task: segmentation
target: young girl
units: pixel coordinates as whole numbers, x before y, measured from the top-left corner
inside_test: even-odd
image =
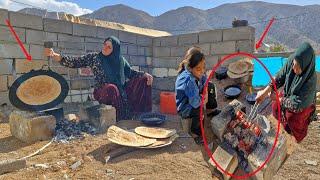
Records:
[[[200,48],[196,47],[191,47],[187,52],[185,56],[183,61],[179,64],[178,75],[175,85],[176,99],[177,110],[179,115],[183,118],[192,118],[191,132],[201,137],[200,120],[200,106],[202,98],[202,92],[207,78],[205,74],[206,70],[205,69],[206,64],[205,61],[205,57]],[[208,93],[206,93],[205,98],[205,102],[207,109],[213,109],[217,107],[214,87],[211,82],[208,86],[208,90],[210,99],[208,104]]]

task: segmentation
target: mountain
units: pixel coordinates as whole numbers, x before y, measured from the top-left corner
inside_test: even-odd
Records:
[[[173,34],[180,34],[220,28],[228,28],[232,26],[232,20],[235,18],[248,20],[249,24],[256,28],[256,40],[260,37],[269,20],[273,17],[277,18],[270,30],[265,40],[266,43],[280,43],[286,45],[291,50],[297,47],[302,41],[307,41],[313,44],[314,48],[320,50],[320,23],[320,5],[313,5],[303,6],[284,4],[277,4],[258,1],[249,1],[238,3],[230,3],[206,10],[199,9],[187,6],[166,12],[158,16],[152,16],[147,13],[121,4],[117,5],[109,6],[104,7],[93,12],[82,16],[83,17],[121,23],[141,27],[167,31]]]
[[[206,10],[203,10],[191,7],[184,7],[169,11],[155,17],[143,12],[124,5],[107,6],[84,16],[108,21],[119,22],[136,26],[149,28],[167,31],[173,34],[180,34],[219,28],[227,28],[232,26],[232,20],[235,18],[248,20],[249,24],[250,25],[256,28],[256,40],[260,37],[269,20],[273,17],[279,18],[274,23],[270,30],[265,42],[270,43],[280,43],[285,45],[290,49],[294,49],[303,41],[307,41],[313,44],[314,48],[320,50],[320,27],[320,5],[313,5],[303,6],[284,4],[277,4],[258,1],[247,1],[249,2],[234,3],[230,3]]]

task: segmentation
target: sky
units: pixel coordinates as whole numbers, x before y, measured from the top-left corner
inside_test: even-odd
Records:
[[[243,0],[0,0],[0,8],[3,8],[11,10],[18,10],[29,6],[21,4],[15,2],[20,2],[31,5],[51,11],[63,11],[71,14],[78,15],[86,14],[105,6],[108,6],[118,4],[123,4],[146,12],[153,16],[157,16],[167,11],[179,8],[185,6],[190,6],[204,10],[216,7],[223,4],[227,3],[246,2]],[[305,5],[320,4],[320,0],[263,0],[266,2],[286,4]]]

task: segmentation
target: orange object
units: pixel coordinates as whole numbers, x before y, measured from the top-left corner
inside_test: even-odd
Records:
[[[175,93],[173,92],[161,92],[160,95],[160,112],[166,114],[177,114],[177,110],[175,98]]]

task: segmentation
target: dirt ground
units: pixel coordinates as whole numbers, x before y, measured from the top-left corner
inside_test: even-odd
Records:
[[[117,150],[118,146],[108,142],[106,134],[102,134],[94,136],[88,135],[82,139],[72,141],[68,144],[54,143],[47,148],[41,153],[27,160],[27,168],[11,173],[0,175],[0,179],[122,179],[126,180],[141,179],[198,179],[218,179],[211,176],[211,172],[207,163],[208,157],[201,146],[195,145],[193,138],[179,138],[169,146],[157,149],[141,149],[127,153],[105,163],[107,155]],[[320,121],[310,123],[307,137],[299,144],[294,143],[288,134],[289,142],[288,150],[290,155],[286,160],[273,179],[312,179],[316,180],[320,179]],[[19,158],[30,154],[45,145],[48,141],[39,142],[31,144],[24,143],[11,136],[8,123],[0,123],[0,160],[15,158]],[[178,116],[168,115],[167,120],[163,127],[175,128],[181,134],[181,126]],[[119,126],[131,129],[142,124],[137,121],[130,121],[120,121]],[[220,110],[228,101],[223,100],[223,95],[218,94],[218,100]],[[73,170],[69,167],[78,161],[81,161],[81,165],[77,168]],[[266,115],[271,113],[271,109],[269,105],[264,111]],[[243,93],[238,99],[243,103],[245,97]],[[222,84],[216,83],[219,89],[227,84]],[[44,164],[48,167],[37,167],[36,164]],[[209,125],[205,125],[206,132],[210,129]],[[158,107],[156,105],[153,109],[157,111]],[[210,137],[210,132],[206,134]]]
[[[0,175],[0,179],[103,179],[186,179],[213,179],[203,154],[201,146],[196,145],[192,138],[178,138],[172,145],[162,148],[150,150],[138,150],[125,154],[114,159],[105,164],[105,159],[108,153],[116,149],[116,145],[109,143],[105,134],[95,136],[87,135],[84,139],[72,141],[70,144],[62,144],[54,143],[51,145],[40,154],[27,160],[27,168],[11,173]],[[308,135],[304,141],[300,144],[294,146],[295,150],[287,159],[276,175],[274,179],[320,179],[320,141],[320,122],[314,122],[310,124]],[[12,137],[7,122],[0,124],[0,160],[23,157],[31,153],[45,145],[48,141],[39,142],[31,144],[24,143]],[[168,122],[165,123],[164,127],[174,127],[180,130],[181,126],[176,116],[168,116]],[[118,126],[131,128],[140,124],[135,121],[121,121]],[[72,164],[80,160],[82,164],[73,171],[70,167]],[[317,161],[317,165],[308,165],[305,160]],[[48,167],[35,167],[37,164],[46,164]]]

